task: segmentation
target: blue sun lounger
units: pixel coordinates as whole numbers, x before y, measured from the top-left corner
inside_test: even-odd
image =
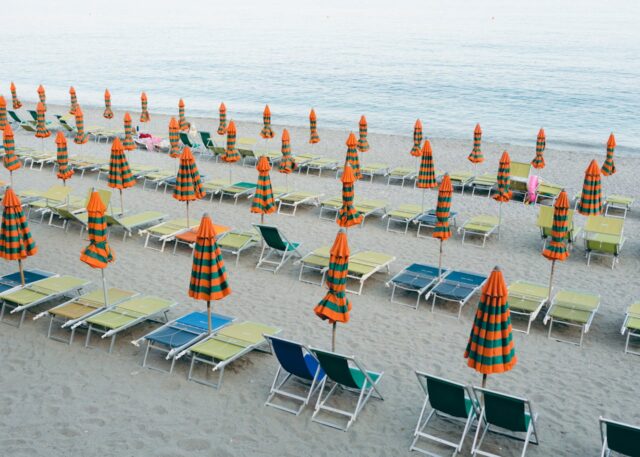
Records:
[[[436,299],[457,303],[459,307],[457,317],[459,319],[463,307],[466,303],[487,280],[487,276],[469,272],[452,270],[443,276],[436,286],[432,288],[427,295],[426,299],[432,298],[432,312],[435,312]]]
[[[19,271],[14,273],[8,274],[0,277],[0,293],[4,293],[12,290],[17,287],[21,286],[21,277]],[[24,270],[25,285],[43,279],[54,276],[54,273],[36,269]]]
[[[413,263],[405,268],[389,280],[386,284],[387,287],[392,287],[391,302],[413,307],[417,309],[420,302],[420,298],[428,289],[432,287],[441,279],[442,275],[446,274],[449,270],[444,268],[440,272],[438,267],[417,263]],[[395,300],[395,294],[397,288],[406,293],[416,293],[417,297],[415,305],[406,303],[401,301]]]
[[[168,371],[158,367],[147,364],[147,359],[151,350],[156,350],[166,354],[166,360],[171,360],[171,364],[168,372],[171,373],[174,367],[175,363],[182,355],[186,349],[203,339],[208,335],[208,317],[206,312],[192,312],[169,322],[157,329],[132,342],[136,346],[145,341],[147,342],[144,357],[141,366],[160,371]],[[235,318],[222,315],[213,312],[211,316],[212,328],[212,333],[217,331],[233,322]]]

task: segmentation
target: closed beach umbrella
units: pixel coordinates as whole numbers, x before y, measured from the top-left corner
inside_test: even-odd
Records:
[[[510,188],[511,181],[510,176],[510,157],[507,151],[504,151],[500,159],[497,177],[497,194],[492,197],[500,203],[499,210],[499,219],[498,234],[499,236],[501,223],[502,209],[502,204],[510,200],[512,195]]]
[[[473,142],[473,148],[471,152],[468,157],[468,160],[473,163],[476,164],[484,162],[484,158],[483,154],[481,150],[481,143],[482,131],[479,122],[474,129]]]
[[[185,104],[182,98],[179,101],[179,130],[181,131],[185,131],[189,130],[190,127],[190,123],[186,121],[185,114]]]
[[[141,92],[141,110],[140,121],[141,123],[145,123],[150,121],[150,115],[148,109],[148,101],[147,96],[145,92]]]
[[[586,170],[581,196],[577,206],[577,211],[581,214],[587,216],[601,214],[603,208],[601,190],[601,182],[600,171],[596,160],[594,158]]]
[[[77,105],[78,105],[77,99],[77,95],[74,87],[72,86],[71,86],[69,91],[70,97],[70,105],[69,114],[74,115],[75,115]]]
[[[180,156],[179,133],[179,123],[173,116],[169,123],[169,135],[170,149],[169,154],[171,158],[176,158]]]
[[[420,119],[417,119],[414,126],[413,139],[413,146],[410,152],[411,155],[417,158],[421,156],[421,144],[423,139],[422,124]]]
[[[107,225],[105,215],[106,207],[98,193],[94,190],[91,195],[87,206],[88,220],[88,232],[89,244],[81,253],[80,260],[95,269],[100,269],[102,278],[103,285],[104,303],[108,303],[107,286],[104,271],[108,264],[114,261],[115,257],[107,241]]]
[[[236,144],[236,135],[237,133],[235,124],[233,120],[231,120],[227,128],[227,144],[226,148],[224,152],[220,157],[221,160],[230,164],[234,163],[240,160],[241,156],[235,146]],[[231,165],[229,169],[229,173],[230,181],[232,178],[232,170]]]
[[[296,164],[291,155],[290,137],[289,133],[287,129],[283,129],[282,136],[282,144],[281,148],[282,158],[279,164],[279,172],[287,175],[293,172],[296,168]]]
[[[542,255],[546,258],[552,261],[549,286],[548,298],[551,298],[554,270],[556,261],[565,261],[569,256],[568,244],[569,230],[568,216],[569,210],[569,201],[566,191],[562,190],[556,199],[554,206],[553,220],[551,238],[543,251]]]
[[[537,169],[543,169],[545,166],[545,162],[543,153],[546,147],[546,140],[545,133],[543,128],[541,128],[538,134],[536,144],[536,154],[535,158],[531,162],[532,166]]]
[[[429,140],[425,140],[422,148],[420,165],[418,175],[416,181],[416,187],[423,189],[422,196],[422,209],[424,212],[424,201],[426,189],[437,187],[437,183],[435,173],[435,168],[433,158],[432,148]]]
[[[370,149],[367,137],[368,133],[367,118],[363,115],[362,115],[359,122],[359,137],[357,145],[358,152],[365,152]]]
[[[19,159],[15,153],[15,147],[14,134],[9,123],[4,127],[3,134],[3,145],[4,149],[3,164],[6,169],[10,172],[10,179],[11,185],[13,185],[12,174],[13,172],[21,167],[21,163]]]
[[[439,255],[439,276],[442,272],[443,242],[451,236],[449,221],[453,190],[450,178],[447,172],[444,176],[440,184],[438,194],[436,210],[436,225],[432,237],[440,240]]]
[[[275,135],[271,127],[271,114],[270,109],[268,105],[266,105],[263,112],[263,127],[260,133],[261,137],[265,139],[272,139]]]
[[[75,119],[76,127],[76,134],[74,138],[74,143],[81,145],[87,143],[88,139],[88,135],[84,131],[84,124],[83,113],[79,104],[76,109]]]
[[[22,103],[20,101],[17,96],[17,91],[14,82],[11,82],[10,90],[12,95],[12,105],[14,110],[16,110],[22,107]]]
[[[336,327],[338,322],[347,323],[350,317],[351,303],[346,294],[346,289],[349,257],[350,253],[348,243],[346,230],[340,228],[330,252],[329,267],[326,276],[326,283],[329,289],[323,299],[318,303],[314,309],[315,314],[322,319],[332,324],[332,351],[335,351]]]
[[[222,102],[219,107],[219,126],[217,130],[218,135],[223,135],[225,134],[227,130],[226,111],[226,107],[224,103]]]
[[[105,109],[103,113],[103,117],[107,119],[112,119],[114,116],[113,112],[111,108],[111,97],[110,93],[108,89],[105,89],[104,96]]]
[[[21,285],[25,285],[24,273],[22,264],[22,260],[37,253],[37,247],[30,232],[25,215],[23,214],[22,207],[20,200],[11,187],[8,187],[4,195],[3,202],[3,210],[2,221],[0,229],[0,257],[9,260],[17,260],[21,279]]]
[[[614,162],[614,152],[616,145],[615,137],[613,133],[611,133],[607,143],[607,154],[606,159],[602,166],[601,171],[602,175],[606,176],[610,176],[616,173],[616,168]]]
[[[57,177],[62,180],[64,185],[66,186],[66,180],[70,179],[73,174],[74,174],[74,170],[69,167],[68,163],[68,159],[67,142],[65,137],[61,130],[57,132],[55,143],[56,141],[57,151],[56,159],[58,168]]]
[[[362,178],[362,175],[360,169],[359,158],[357,148],[357,142],[355,134],[351,132],[346,142],[347,150],[346,156],[345,167],[346,169],[346,164],[352,165],[351,166],[355,179],[358,180]]]
[[[314,109],[312,108],[309,115],[310,129],[310,136],[309,143],[312,144],[316,144],[320,142],[320,138],[317,129],[317,117]]]
[[[489,277],[483,288],[466,350],[464,356],[467,360],[468,366],[483,374],[482,387],[486,385],[487,375],[506,372],[512,369],[517,363],[514,343],[512,339],[512,330],[508,300],[508,291],[501,270],[496,266]]]
[[[132,150],[137,149],[133,140],[133,134],[132,119],[129,113],[127,111],[124,115],[124,127],[125,135],[123,143],[124,150]]]
[[[47,110],[46,101],[46,94],[43,85],[39,85],[38,89],[37,90],[39,98],[39,100],[43,105],[45,109],[45,111]]]
[[[227,275],[222,255],[216,240],[215,228],[209,215],[205,213],[202,218],[197,233],[193,256],[191,275],[188,293],[190,297],[199,300],[205,300],[207,304],[208,326],[208,334],[212,333],[211,312],[211,300],[220,300],[231,294],[231,289],[227,281]]]
[[[5,98],[1,95],[0,96],[0,129],[4,129],[5,125],[8,123],[7,118],[6,102]]]
[[[273,213],[276,209],[269,172],[272,168],[267,157],[263,155],[258,159],[256,168],[259,174],[258,177],[257,184],[250,211],[261,215],[261,223],[264,223],[264,215]]]
[[[123,146],[119,138],[116,137],[112,144],[109,166],[108,180],[107,185],[112,188],[118,189],[120,193],[121,207],[121,211],[124,215],[123,193],[122,190],[134,186],[136,182],[135,178],[134,178],[127,160]]]
[[[363,218],[362,214],[357,211],[354,205],[354,185],[356,180],[351,166],[347,163],[345,166],[341,179],[342,183],[342,206],[339,211],[336,221],[339,226],[346,228],[362,223]]]
[[[189,224],[189,202],[200,199],[204,196],[201,179],[194,157],[189,147],[185,147],[180,158],[180,164],[177,175],[177,179],[173,194],[173,198],[179,201],[186,201],[187,226]]]
[[[37,104],[37,114],[36,131],[35,136],[42,139],[42,147],[44,151],[44,138],[48,138],[51,134],[51,133],[46,127],[45,111],[44,106],[41,102]]]

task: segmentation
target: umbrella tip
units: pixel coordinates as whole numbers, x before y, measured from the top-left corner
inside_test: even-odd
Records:
[[[495,265],[493,271],[495,271],[500,272],[501,270],[499,266],[497,265]]]
[[[209,213],[208,212],[204,212],[203,215],[203,217],[210,217]]]

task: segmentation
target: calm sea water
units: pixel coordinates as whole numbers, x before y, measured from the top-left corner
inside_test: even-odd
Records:
[[[75,85],[81,105],[101,105],[104,88],[110,88],[114,107],[138,110],[140,91],[147,91],[151,111],[175,113],[180,96],[187,102],[187,115],[217,116],[217,104],[224,100],[233,119],[260,121],[265,102],[270,104],[275,124],[307,125],[309,108],[316,107],[320,128],[356,129],[359,116],[366,113],[371,131],[411,135],[415,118],[422,119],[427,136],[471,139],[474,124],[481,122],[485,139],[533,145],[539,127],[545,127],[549,147],[601,152],[611,130],[616,133],[620,153],[640,153],[640,124],[637,113],[640,106],[640,6],[635,2],[536,2],[527,6],[516,2],[435,2],[373,1],[369,4],[330,1],[322,5],[289,1],[278,2],[198,3],[177,7],[175,2],[127,2],[116,0],[87,11],[84,1],[70,0],[69,5],[18,10],[5,21],[11,33],[4,33],[0,71],[0,91],[8,96],[10,80],[17,82],[21,98],[35,101],[37,84],[44,83],[50,102],[68,103],[68,85]]]

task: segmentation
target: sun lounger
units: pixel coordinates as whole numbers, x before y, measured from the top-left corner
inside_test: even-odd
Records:
[[[221,192],[224,188],[229,186],[233,183],[228,179],[214,179],[203,182],[202,187],[203,192],[207,195],[210,195],[210,201],[213,201],[214,196]]]
[[[43,169],[44,165],[52,164],[56,162],[56,154],[51,152],[38,151],[31,149],[21,149],[16,151],[17,156],[24,161],[25,168],[28,164],[30,169],[33,169],[35,165],[39,170]]]
[[[462,233],[462,244],[464,244],[467,234],[476,235],[482,237],[482,247],[484,247],[487,239],[490,236],[499,228],[499,221],[498,217],[490,215],[478,215],[467,220],[462,226],[458,228],[458,233]]]
[[[403,167],[397,167],[392,169],[391,169],[387,175],[387,186],[400,180],[401,187],[404,187],[406,181],[414,180],[417,174],[417,173],[415,168]]]
[[[20,271],[0,276],[0,294],[4,294],[12,292],[22,287]],[[55,274],[47,271],[36,269],[28,269],[23,271],[25,283],[27,285],[43,279],[55,276]]]
[[[190,148],[194,152],[199,152],[208,151],[208,149],[201,144],[195,142],[191,140],[188,134],[184,132],[179,132],[180,143],[181,142],[184,148],[184,146],[186,146]]]
[[[461,451],[464,441],[472,426],[480,416],[480,405],[470,387],[439,377],[422,372],[415,371],[418,381],[425,394],[425,398],[414,433],[414,439],[410,447],[411,451],[415,450],[427,455],[436,456],[434,452],[418,446],[421,439],[438,445],[454,448],[453,456]],[[429,422],[435,417],[454,423],[460,423],[463,427],[462,435],[458,441],[454,442],[442,437],[431,434],[426,432]],[[432,409],[427,416],[427,408]]]
[[[329,266],[330,252],[331,246],[322,246],[305,255],[295,263],[301,265],[299,276],[299,281],[317,285],[322,285],[324,282],[326,272]],[[309,279],[305,279],[304,274],[307,269],[318,273],[322,276],[319,282],[313,281]]]
[[[474,178],[474,173],[469,172],[460,171],[462,172],[454,172],[449,174],[452,185],[454,189],[459,188],[461,191],[461,193],[464,193],[465,187],[469,185]]]
[[[277,328],[254,322],[243,322],[229,325],[187,349],[186,354],[191,355],[191,363],[187,379],[215,388],[221,388],[225,367],[229,364],[252,351],[264,348],[268,350],[268,344],[264,336],[278,335],[282,331]],[[204,378],[195,378],[194,373],[195,363],[202,363],[212,367],[212,371],[218,373],[217,382],[211,382]]]
[[[51,208],[49,223],[48,225],[60,228],[67,232],[72,224],[80,225],[80,237],[88,225],[88,213],[86,212],[73,213],[66,205],[61,205],[63,206]],[[53,220],[54,215],[63,222],[60,225],[54,224]]]
[[[143,186],[143,190],[145,190],[147,185],[153,186],[156,185],[154,190],[158,190],[159,187],[165,185],[165,182],[170,179],[176,177],[176,170],[170,170],[166,169],[164,170],[160,170],[153,172],[149,173],[144,177]],[[166,192],[166,185],[165,190]]]
[[[547,241],[551,236],[552,232],[554,208],[551,206],[540,205],[539,212],[536,224],[540,229],[542,241],[542,249],[544,250]],[[574,210],[569,210],[567,220],[568,225],[569,223],[569,247],[572,248],[574,243],[577,239],[579,234],[581,233],[581,229],[575,226],[573,217],[574,215]]]
[[[362,165],[360,170],[363,177],[369,177],[371,183],[376,176],[387,177],[390,172],[390,168],[387,164],[383,163],[366,163]]]
[[[196,243],[199,226],[187,231],[179,234],[175,236],[175,243],[173,253],[175,255],[179,244],[185,244],[189,246],[192,250],[195,249],[195,243]],[[218,238],[231,230],[231,227],[223,225],[213,224],[213,227]]]
[[[69,200],[69,195],[71,191],[70,187],[59,185],[55,185],[44,191],[22,191],[17,194],[22,198],[26,197],[30,200],[28,206],[27,218],[29,218],[32,210],[41,215],[40,216],[40,222],[42,223],[45,215],[49,212],[50,208],[63,205]]]
[[[264,244],[256,268],[264,269],[276,273],[287,261],[295,256],[302,258],[302,255],[299,250],[302,243],[289,241],[280,231],[276,226],[253,224],[264,240]],[[275,256],[275,260],[270,259]]]
[[[520,456],[524,457],[529,443],[537,445],[539,441],[536,428],[537,414],[533,412],[531,402],[527,399],[473,386],[474,393],[481,406],[480,416],[472,447],[472,456],[480,455],[490,457],[495,457],[495,454],[480,449],[488,431],[494,432],[502,436],[524,443]]]
[[[294,216],[299,206],[306,205],[312,205],[316,207],[320,205],[320,199],[323,194],[309,192],[293,191],[295,192],[290,192],[277,198],[278,206],[278,214],[281,214]],[[285,208],[292,208],[290,213],[282,211]]]
[[[405,268],[390,279],[385,285],[392,288],[392,292],[390,300],[391,302],[413,307],[414,309],[418,309],[421,296],[438,282],[444,274],[450,270],[446,269],[439,270],[438,267],[417,263],[413,263]],[[395,300],[396,289],[400,289],[405,295],[415,293],[417,294],[415,305]]]
[[[274,200],[277,201],[288,194],[288,191],[286,187],[282,186],[272,186],[272,192]],[[255,187],[247,196],[247,199],[252,199],[255,195],[256,189],[255,191]]]
[[[181,317],[168,322],[159,328],[132,342],[136,347],[147,341],[143,359],[141,366],[160,371],[172,372],[179,355],[183,354],[186,349],[199,342],[208,336],[208,316],[206,312],[192,312]],[[170,369],[166,370],[158,366],[153,366],[147,363],[148,355],[153,350],[162,353],[166,360],[171,360]],[[234,318],[215,313],[211,313],[211,324],[212,332],[216,332],[233,322]]]
[[[106,220],[110,231],[115,228],[123,229],[123,241],[125,241],[128,236],[133,236],[134,231],[139,230],[144,227],[162,222],[168,215],[164,213],[156,211],[144,211],[140,213],[118,216],[106,214]]]
[[[252,192],[254,192],[257,186],[255,182],[237,182],[227,186],[223,187],[219,192],[220,196],[220,203],[225,196],[232,197],[234,200],[234,205],[237,204],[239,197],[245,197]]]
[[[420,216],[424,213],[423,209],[420,205],[410,204],[403,204],[389,211],[382,216],[383,219],[387,217],[387,223],[386,230],[388,231],[406,234],[410,223],[415,221]],[[391,227],[392,224],[397,224],[404,228],[402,231]]]
[[[354,202],[354,207],[363,216],[361,224],[364,224],[366,217],[371,215],[378,214],[383,215],[386,213],[388,205],[388,201],[382,200],[356,199]],[[342,197],[335,197],[322,201],[320,204],[320,213],[319,217],[322,219],[335,221],[342,206]],[[332,214],[332,216],[328,217],[323,214],[326,212]]]
[[[337,170],[339,163],[337,159],[320,157],[303,163],[299,166],[306,169],[306,174],[309,175],[309,172],[313,170],[318,172],[318,176],[321,176],[322,172],[326,170]]]
[[[48,209],[50,216],[48,225],[61,228],[68,230],[70,223],[75,223],[81,226],[81,233],[87,227],[88,221],[88,217],[86,210],[91,195],[94,190],[98,193],[105,206],[111,214],[120,213],[119,209],[114,209],[111,205],[112,191],[104,189],[89,189],[86,199],[70,196],[64,204],[50,207]],[[58,225],[53,223],[54,215],[62,220],[62,224]]]
[[[316,160],[321,158],[322,156],[316,154],[306,153],[300,153],[302,154],[297,154],[293,156],[293,159],[296,165],[296,170],[297,168],[298,173],[300,173],[301,167],[305,164],[313,160]]]
[[[24,128],[25,125],[31,128],[35,127],[35,121],[29,119],[25,119],[21,118],[19,114],[16,111],[12,110],[6,110],[9,115],[9,119],[12,123],[17,124],[21,127]]]
[[[487,279],[487,276],[463,271],[451,270],[443,275],[439,282],[427,293],[426,300],[432,297],[432,312],[435,312],[436,300],[440,299],[448,302],[452,302],[458,305],[457,319],[459,320],[463,307],[468,301],[483,285]]]
[[[497,186],[497,175],[494,173],[485,173],[485,174],[478,176],[472,178],[468,184],[472,189],[472,197],[477,191],[482,192],[487,192],[487,197],[490,197],[492,192]]]
[[[413,222],[418,224],[417,233],[416,237],[425,237],[432,238],[431,232],[427,235],[422,235],[421,232],[424,228],[435,228],[437,224],[436,209],[432,208],[422,214],[413,221]],[[455,227],[457,226],[457,217],[458,213],[455,211],[449,211],[449,220],[450,226]]]
[[[531,162],[526,162],[510,161],[510,189],[514,196],[521,196],[524,198],[528,191],[527,187],[532,167]]]
[[[508,290],[508,302],[511,314],[525,317],[527,320],[527,325],[524,331],[513,326],[513,331],[520,331],[529,334],[531,325],[536,318],[548,299],[549,286],[520,280],[509,285]],[[512,324],[515,322],[512,318]]]
[[[393,256],[383,253],[371,251],[362,251],[350,256],[348,266],[348,271],[347,278],[357,281],[359,285],[357,290],[350,290],[347,285],[346,291],[360,295],[362,291],[365,281],[378,272],[385,271],[388,275],[390,271],[390,264],[397,259]]]
[[[623,234],[624,223],[624,219],[608,216],[589,216],[584,228],[583,234],[587,256],[587,265],[590,265],[591,256],[597,256],[612,257],[612,263],[611,268],[613,269],[619,260],[619,256],[625,241]]]
[[[553,203],[563,189],[565,189],[565,186],[555,184],[547,182],[540,182],[536,191],[536,204],[545,199],[550,200],[550,204],[553,205]]]
[[[34,307],[58,298],[75,295],[91,282],[72,276],[64,275],[50,277],[31,283],[19,288],[0,294],[0,299],[2,302],[2,307],[0,313],[0,320],[10,323],[3,318],[7,310],[10,310],[10,314],[20,313],[20,319],[16,327],[21,327],[27,311]]]
[[[600,417],[599,419],[601,436],[602,442],[601,457],[609,457],[613,455],[612,452],[616,455],[621,455],[633,457],[640,457],[640,448],[638,444],[640,441],[640,427]]]
[[[559,338],[558,336],[554,337],[557,341],[570,343],[582,346],[583,339],[584,335],[588,332],[594,317],[598,310],[600,302],[600,296],[595,294],[569,290],[564,289],[557,292],[550,304],[544,319],[544,324],[549,323],[548,337],[552,339],[552,331],[554,323],[564,324],[568,326],[577,327],[581,330],[579,342]]]
[[[247,249],[257,245],[260,240],[260,235],[252,230],[250,231],[231,231],[226,233],[216,241],[222,252],[229,252],[237,257],[235,264],[238,265],[240,254]]]
[[[611,194],[606,197],[604,202],[605,208],[604,216],[610,216],[615,217],[615,214],[611,215],[608,213],[612,210],[616,212],[622,211],[622,218],[626,218],[627,212],[631,211],[631,208],[635,201],[634,197],[622,195],[615,194]]]
[[[320,388],[325,375],[317,359],[307,347],[299,343],[273,336],[265,335],[271,346],[271,351],[276,357],[279,363],[265,406],[273,407],[297,415],[308,405],[311,399]],[[281,401],[275,402],[276,398],[299,404],[297,408],[291,408],[285,405]],[[296,383],[297,389],[288,389],[289,385]]]
[[[640,355],[640,352],[631,350],[629,349],[631,337],[640,338],[640,302],[636,302],[630,306],[627,310],[621,331],[622,335],[627,334],[625,346],[625,353],[629,353],[637,355]]]
[[[187,225],[187,219],[182,218],[166,221],[148,228],[146,228],[138,231],[139,235],[146,235],[144,247],[146,248],[158,250],[162,253],[167,242],[173,241],[177,235],[192,229],[198,226],[198,220],[191,220],[189,225]],[[161,243],[160,249],[149,246],[149,241],[153,239]]]
[[[383,376],[384,372],[367,371],[353,356],[347,356],[311,347],[311,352],[315,355],[326,375],[320,384],[320,391],[312,417],[312,421],[345,431],[353,424],[368,401],[373,396],[381,400],[383,399],[378,388],[379,383]],[[341,409],[328,402],[338,390],[354,394],[358,397],[355,408],[351,410]],[[346,425],[319,418],[319,414],[328,413],[348,418]],[[328,381],[333,384],[329,390]],[[325,395],[325,389],[328,390]]]
[[[111,338],[108,352],[111,353],[113,349],[117,335],[122,332],[145,321],[161,316],[167,321],[167,312],[178,303],[173,300],[150,295],[140,295],[124,301],[118,304],[93,315],[87,319],[76,322],[72,327],[72,330],[80,326],[87,326],[87,334],[85,342],[85,347],[89,347],[92,333],[98,333],[102,335],[101,338]]]
[[[216,143],[211,136],[210,132],[200,131],[199,133],[203,144],[211,153],[217,159],[220,155],[224,153],[225,148],[216,144]]]

